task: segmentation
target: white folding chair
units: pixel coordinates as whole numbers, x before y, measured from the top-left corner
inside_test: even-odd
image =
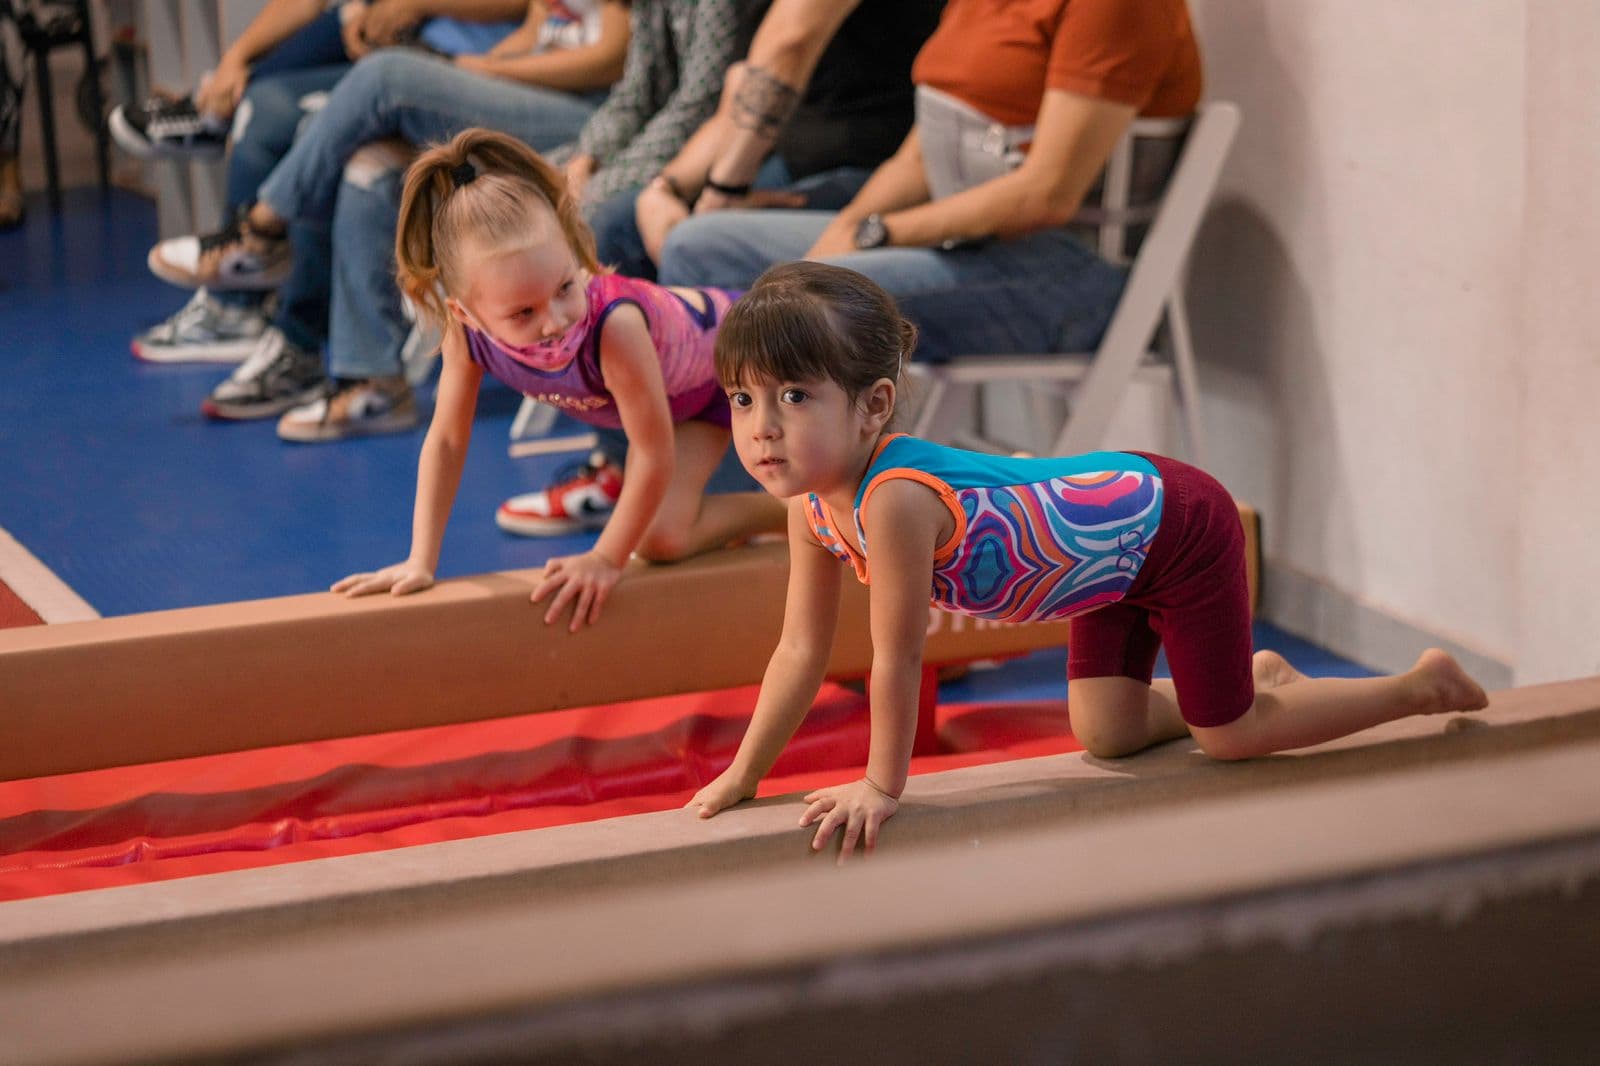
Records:
[[[1183,295],[1183,269],[1240,122],[1239,108],[1230,102],[1204,103],[1189,120],[1137,120],[1107,162],[1100,205],[1080,213],[1079,220],[1097,227],[1100,253],[1114,262],[1127,262],[1129,228],[1150,220],[1150,227],[1131,259],[1131,272],[1099,348],[1095,352],[1012,356],[973,354],[936,364],[912,364],[911,371],[922,382],[922,398],[911,430],[915,435],[990,450],[1010,450],[1012,446],[972,430],[971,422],[980,386],[1003,382],[1022,383],[1038,439],[1052,441],[1051,454],[1075,454],[1099,448],[1118,404],[1136,375],[1152,371],[1170,374],[1181,409],[1190,460],[1203,466],[1205,456],[1193,346]],[[1140,138],[1183,138],[1177,159],[1155,205],[1129,205],[1135,147]],[[1166,343],[1154,348],[1159,334]]]

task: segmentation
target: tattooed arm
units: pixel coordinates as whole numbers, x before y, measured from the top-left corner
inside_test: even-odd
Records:
[[[691,203],[698,197],[701,210],[730,206],[730,198],[707,185],[708,180],[729,189],[749,185],[798,104],[822,54],[860,0],[775,0],[760,24],[745,61],[730,70],[718,112],[664,170]]]

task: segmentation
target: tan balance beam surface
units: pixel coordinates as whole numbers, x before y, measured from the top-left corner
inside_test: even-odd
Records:
[[[773,869],[802,869],[831,858],[809,852],[810,832],[797,827],[797,795],[746,803],[706,822],[680,811],[668,811],[165,882],[19,901],[0,906],[0,954],[15,972],[40,972],[106,952],[142,958],[190,941],[224,948],[245,939],[310,934],[312,930],[419,920],[443,912],[555,903],[601,891],[684,885],[687,881]],[[1110,818],[1156,813],[1239,796],[1255,796],[1446,765],[1479,765],[1539,750],[1600,742],[1600,678],[1494,692],[1488,709],[1477,714],[1408,718],[1300,751],[1232,764],[1210,760],[1189,740],[1171,742],[1130,758],[1103,760],[1080,752],[917,775],[880,846],[880,857],[959,841],[982,848],[1017,832],[1079,827]]]
[[[428,1046],[434,1059],[493,1060],[497,1052],[588,1061],[721,1061],[753,1041],[778,1061],[834,1061],[870,1045],[875,1062],[963,1061],[981,1048],[1007,1062],[1070,1035],[1085,1061],[1198,1061],[1364,1047],[1377,1062],[1416,1038],[1481,1023],[1537,1048],[1562,1046],[1574,1008],[1589,1016],[1600,892],[1600,743],[1592,738],[1600,681],[1500,693],[1477,731],[1434,722],[1397,723],[1324,751],[1242,764],[1193,763],[1146,776],[1151,756],[1099,763],[1082,756],[1061,791],[1117,774],[1151,799],[1108,818],[1065,817],[1000,837],[969,822],[922,848],[890,849],[854,869],[836,872],[826,862],[734,869],[730,876],[661,878],[490,900],[466,892],[421,911],[244,931],[169,925],[160,941],[100,946],[68,935],[70,950],[43,954],[23,948],[0,978],[0,1029],[24,1062],[246,1054],[297,1049],[311,1061],[375,1058]],[[592,839],[637,825],[636,847],[676,816],[684,834],[732,836],[792,812],[756,805],[703,825],[681,811],[520,835],[530,847],[581,830]],[[925,806],[1003,805],[1007,791],[1045,797],[1044,776],[955,787],[964,770],[917,781],[894,827],[926,816]],[[1428,744],[1434,754],[1539,723],[1541,710],[1588,730],[1592,739],[1478,748],[1476,758],[1386,759],[1389,745]],[[164,887],[153,885],[0,907],[14,949],[26,915],[148,904]],[[218,903],[245,909],[264,870],[193,880]],[[1299,764],[1299,787],[1261,789],[1247,783],[1283,760]],[[1342,755],[1370,763],[1370,774],[1318,774]],[[1217,775],[1248,782],[1240,788],[1194,792],[1193,783]],[[1149,1002],[1196,1005],[1176,1018],[1151,1019]],[[355,860],[329,860],[303,867],[313,877]],[[1494,972],[1468,964],[1493,952]],[[786,817],[791,844],[805,836]]]
[[[720,551],[672,566],[640,566],[615,592],[601,624],[570,635],[562,625],[546,626],[528,597],[541,571],[515,571],[447,581],[421,595],[352,599],[316,594],[0,631],[0,705],[6,740],[0,747],[0,781],[756,684],[780,632],[788,566],[784,545]],[[1066,645],[1068,623],[1001,625],[931,610],[926,659],[931,664],[959,663]],[[847,580],[830,668],[834,677],[864,676],[872,661],[864,588]],[[1253,567],[1256,541],[1254,513],[1241,506]]]

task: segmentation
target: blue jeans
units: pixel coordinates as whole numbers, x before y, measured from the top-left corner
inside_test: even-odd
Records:
[[[350,67],[343,50],[337,13],[329,11],[281,43],[256,64],[236,115],[225,185],[225,217],[230,218],[255,200],[258,186],[287,153],[307,115],[300,103],[305,96],[330,90]],[[313,326],[320,331],[328,315],[329,264],[314,252],[303,273],[280,291],[281,314],[295,325],[294,333],[305,334]],[[260,306],[266,295],[255,292],[218,292],[213,298],[233,306]],[[297,226],[290,239],[314,249],[326,244],[314,232]]]
[[[446,60],[409,49],[387,49],[365,57],[341,81],[307,130],[259,188],[259,198],[284,219],[331,218],[345,163],[358,147],[374,140],[397,137],[416,145],[444,141],[467,128],[481,126],[509,134],[543,152],[573,138],[604,96],[572,94],[516,84],[467,72]]]
[[[399,138],[415,145],[444,140],[469,127],[483,126],[505,132],[544,152],[574,138],[603,96],[570,94],[481,77],[425,53],[393,48],[363,58],[343,79],[282,161],[261,184],[258,198],[291,223],[315,227],[316,247],[294,242],[294,268],[287,288],[297,287],[302,270],[315,271],[318,257],[332,259],[332,307],[326,332],[330,350],[330,372],[339,377],[372,377],[399,374],[401,349],[408,331],[394,277],[393,247],[399,201],[401,173],[353,180],[346,175],[346,163],[360,146],[376,140]],[[276,323],[301,347],[316,348],[323,338],[299,335],[289,322]]]
[[[1049,230],[1014,239],[986,241],[978,246],[951,251],[923,248],[887,248],[853,253],[823,260],[859,271],[883,286],[920,330],[917,358],[934,362],[960,355],[1087,351],[1099,345],[1127,275],[1063,230]],[[816,211],[737,211],[693,218],[673,230],[665,245],[658,274],[662,284],[748,288],[767,267],[803,257],[834,216]]]

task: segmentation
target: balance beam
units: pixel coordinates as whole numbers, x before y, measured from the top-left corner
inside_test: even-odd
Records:
[[[1376,1060],[1412,1060],[1440,1039],[1509,1039],[1508,1053],[1476,1056],[1513,1059],[1592,1038],[1593,957],[1600,939],[1600,678],[1494,693],[1484,713],[1407,719],[1299,752],[1240,763],[1214,763],[1184,739],[1120,761],[1077,753],[914,777],[878,856],[844,872],[808,852],[793,796],[746,804],[705,823],[680,811],[8,904],[0,912],[0,1027],[23,1062],[302,1054],[309,1061],[378,1058],[425,1046],[434,1060],[507,1058],[664,1063],[719,1061],[760,1046],[772,1062],[834,1061],[868,1045],[886,1063],[1025,1058],[1064,1040],[1087,1061],[1229,1061],[1243,1049],[1270,1058],[1323,1058],[1330,1046]],[[1179,1024],[1152,1024],[1150,1001],[1191,1005]]]
[[[724,550],[665,567],[638,563],[609,600],[602,623],[570,635],[562,624],[545,626],[528,597],[543,571],[522,570],[449,580],[417,596],[350,599],[322,593],[0,631],[0,695],[6,742],[0,745],[1,781],[758,684],[780,632],[788,568],[784,544]],[[1068,622],[1002,625],[931,609],[925,660],[934,666],[1008,656],[1067,643]],[[846,579],[828,673],[834,677],[865,677],[872,661],[865,588]],[[1255,587],[1255,512],[1241,506]]]

